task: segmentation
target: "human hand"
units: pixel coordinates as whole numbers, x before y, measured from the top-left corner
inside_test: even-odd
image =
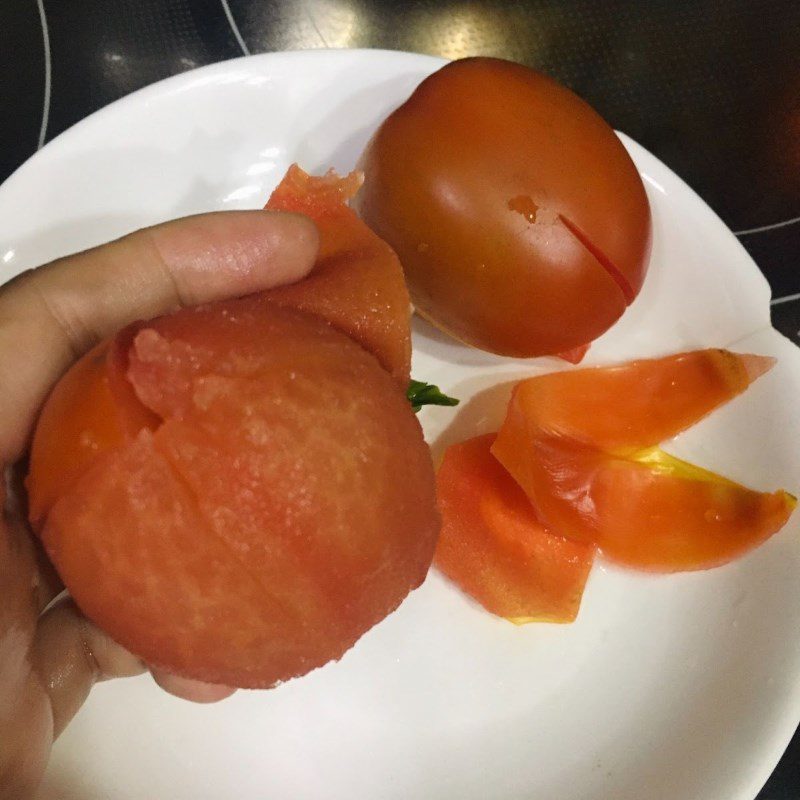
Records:
[[[314,263],[319,238],[311,221],[297,215],[255,211],[199,215],[140,231],[112,243],[59,260],[23,274],[0,288],[0,462],[4,475],[0,495],[4,513],[0,522],[0,797],[23,798],[32,793],[41,779],[52,743],[80,707],[95,681],[140,674],[147,667],[83,617],[68,597],[52,602],[63,588],[25,520],[17,463],[24,457],[37,415],[50,389],[72,362],[102,339],[135,320],[150,318],[181,307],[250,293],[303,278]],[[231,688],[192,681],[153,670],[153,677],[165,691],[196,702],[213,702],[232,694]]]

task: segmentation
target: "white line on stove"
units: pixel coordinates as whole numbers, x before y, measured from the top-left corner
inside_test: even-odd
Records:
[[[228,0],[220,0],[222,6],[232,31],[244,55],[250,56],[250,52],[243,38],[237,25],[229,5]]]
[[[800,216],[786,220],[758,227],[736,231],[733,233],[738,236],[763,232],[788,226],[800,222]]]
[[[793,294],[772,299],[770,304],[775,305],[800,300],[800,293]]]
[[[44,53],[45,83],[44,88],[43,110],[40,130],[38,142],[38,149],[42,148],[45,142],[49,118],[51,91],[51,54],[48,25],[44,5],[44,0],[37,0],[37,4],[39,13],[42,30]]]

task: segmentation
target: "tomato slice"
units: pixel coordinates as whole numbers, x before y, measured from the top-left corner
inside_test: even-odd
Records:
[[[437,475],[437,491],[442,517],[442,528],[434,561],[442,572],[491,612],[518,623],[535,621],[570,622],[577,616],[584,587],[594,558],[594,548],[573,542],[547,531],[539,521],[529,500],[490,452],[495,434],[489,434],[449,447]]]
[[[577,541],[596,544],[607,558],[639,569],[664,571],[704,569],[722,564],[757,546],[784,525],[796,503],[787,492],[759,493],[668,455],[652,445],[684,429],[737,394],[771,366],[774,359],[715,350],[705,350],[609,368],[557,373],[523,381],[514,392],[506,419],[492,450],[536,505],[540,517],[551,529]]]
[[[361,174],[354,172],[342,178],[332,171],[321,177],[308,175],[296,164],[291,167],[268,201],[266,209],[303,213],[315,221],[320,235],[320,249],[317,261],[310,275],[300,283],[273,289],[265,295],[270,301],[318,315],[352,338],[374,355],[405,389],[410,379],[411,342],[410,337],[410,299],[399,260],[392,249],[369,228],[346,204],[361,185]]]

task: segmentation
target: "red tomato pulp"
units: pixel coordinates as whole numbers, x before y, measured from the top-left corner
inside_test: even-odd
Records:
[[[32,520],[52,560],[81,610],[147,663],[192,678],[241,687],[267,687],[339,658],[362,634],[391,611],[423,580],[432,558],[439,525],[430,455],[405,394],[409,358],[408,301],[397,260],[349,210],[339,213],[347,193],[335,191],[337,178],[313,179],[296,173],[283,188],[285,203],[310,196],[323,241],[320,260],[307,281],[276,292],[194,308],[130,327],[82,358],[56,386],[44,408],[34,438],[28,482]]]

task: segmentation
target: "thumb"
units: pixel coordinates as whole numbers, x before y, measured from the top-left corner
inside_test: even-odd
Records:
[[[313,223],[303,216],[276,212],[246,211],[205,214],[170,222],[136,232],[113,242],[24,273],[0,290],[0,453],[0,463],[12,463],[21,456],[38,410],[52,385],[75,359],[100,340],[135,320],[150,318],[184,306],[252,293],[303,278],[314,264],[319,239]]]

